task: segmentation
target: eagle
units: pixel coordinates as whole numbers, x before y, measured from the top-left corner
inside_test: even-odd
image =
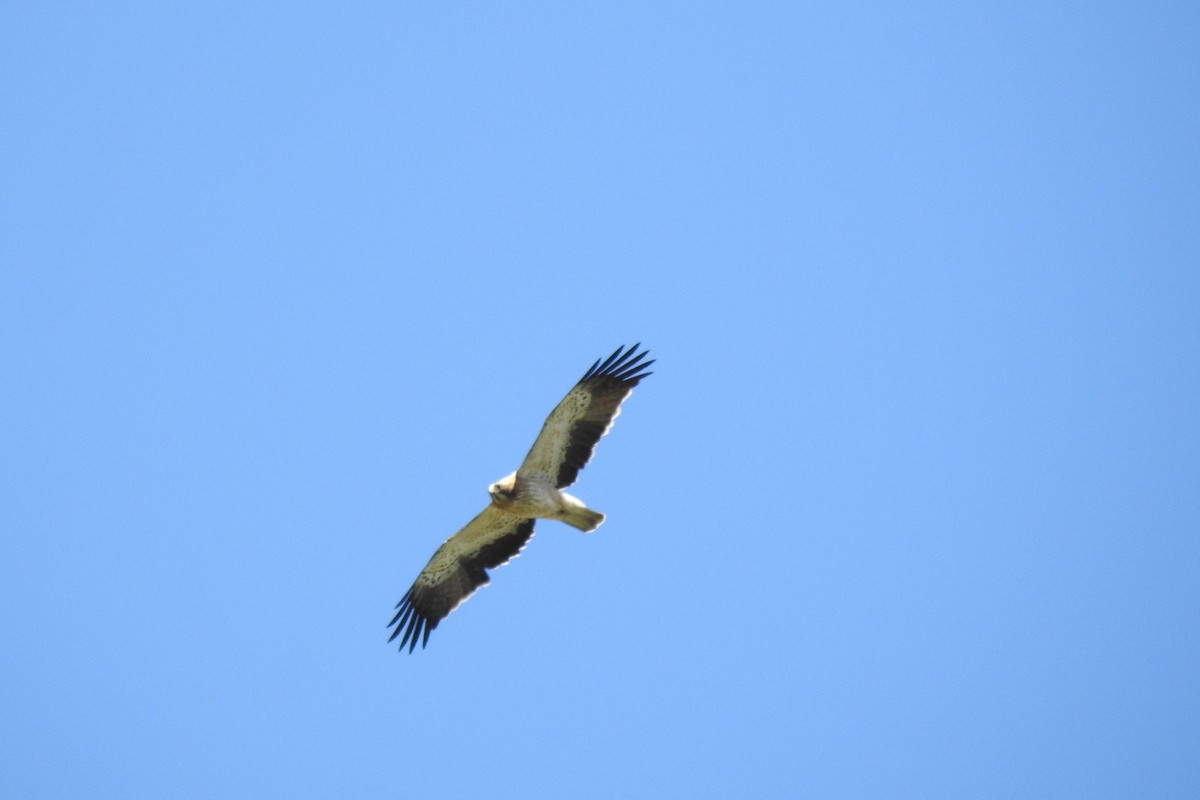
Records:
[[[623,402],[642,379],[653,373],[646,371],[655,360],[644,361],[649,351],[636,352],[640,343],[626,349],[623,345],[602,361],[598,359],[550,413],[519,469],[489,486],[490,504],[464,527],[441,544],[400,601],[388,626],[395,626],[388,642],[402,635],[399,647],[412,653],[419,639],[423,649],[437,624],[490,579],[487,570],[497,568],[517,556],[532,536],[536,519],[559,520],[586,533],[597,529],[606,515],[588,508],[583,502],[561,490],[574,483],[579,472],[591,458],[598,440],[610,430]]]

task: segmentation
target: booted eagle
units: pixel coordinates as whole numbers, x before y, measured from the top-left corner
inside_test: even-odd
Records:
[[[622,403],[639,381],[652,373],[644,371],[655,361],[643,361],[649,351],[635,354],[638,344],[626,349],[622,346],[602,362],[598,359],[551,413],[519,469],[488,487],[491,501],[482,512],[440,546],[397,605],[397,612],[388,625],[395,627],[389,641],[403,634],[399,647],[407,645],[411,654],[419,638],[423,649],[433,628],[479,587],[490,582],[487,570],[503,565],[518,554],[532,536],[536,518],[560,520],[584,532],[594,531],[606,518],[561,489],[570,486],[591,457],[598,440],[610,429]]]

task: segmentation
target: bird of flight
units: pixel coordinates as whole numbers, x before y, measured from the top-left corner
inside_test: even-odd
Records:
[[[388,625],[395,627],[389,641],[403,634],[399,647],[413,652],[419,638],[423,649],[433,628],[479,587],[490,582],[487,570],[503,565],[518,554],[532,535],[536,518],[559,520],[585,532],[594,531],[606,518],[561,489],[570,486],[591,457],[598,440],[610,429],[623,401],[642,379],[653,373],[645,371],[654,361],[644,361],[648,351],[637,353],[638,343],[627,349],[621,346],[602,362],[598,359],[550,414],[519,469],[488,487],[490,502],[482,512],[440,546],[397,605],[397,612]]]

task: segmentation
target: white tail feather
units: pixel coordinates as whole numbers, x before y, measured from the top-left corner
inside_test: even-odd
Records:
[[[576,506],[568,505],[560,518],[564,522],[584,532],[591,532],[598,528],[605,519],[605,515],[582,506]]]

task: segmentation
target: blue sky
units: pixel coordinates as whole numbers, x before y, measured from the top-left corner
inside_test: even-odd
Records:
[[[635,797],[1195,797],[1200,788],[1200,18],[1196,4],[491,3],[7,4],[1,13],[0,285],[0,602],[6,646],[0,653],[0,793],[7,797]],[[549,410],[595,358],[640,339],[658,360],[574,490],[609,519],[594,535],[544,521],[530,545],[410,657],[386,643],[390,610],[439,543],[483,508],[486,485],[516,467]]]

